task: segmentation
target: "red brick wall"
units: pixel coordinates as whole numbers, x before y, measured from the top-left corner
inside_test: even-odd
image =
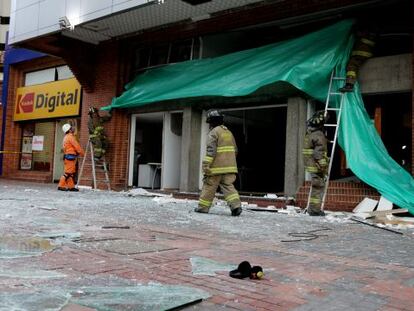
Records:
[[[118,59],[118,47],[117,43],[111,43],[102,46],[98,55],[94,91],[90,93],[83,92],[83,96],[82,115],[80,133],[82,146],[86,146],[88,135],[88,129],[87,127],[89,107],[93,107],[100,108],[111,103],[112,98],[116,96],[119,85],[119,78],[120,67]],[[111,120],[105,124],[105,131],[108,137],[110,145],[106,158],[110,168],[109,175],[112,189],[122,189],[126,187],[127,183],[127,169],[129,149],[128,131],[129,127],[129,119],[127,114],[123,111],[113,111]],[[91,176],[90,170],[87,170],[85,174]],[[105,189],[102,183],[100,188]],[[91,183],[81,183],[87,185]],[[102,115],[106,113],[101,112]]]
[[[379,200],[380,194],[374,189],[362,183],[355,183],[341,182],[331,181],[329,184],[328,192],[325,204],[325,209],[335,211],[352,211],[355,206],[359,203],[366,197],[374,199]],[[307,203],[310,186],[310,182],[306,182],[305,185],[300,188],[296,196],[296,205],[305,208]]]

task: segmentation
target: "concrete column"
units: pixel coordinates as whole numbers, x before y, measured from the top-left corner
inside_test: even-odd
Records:
[[[183,114],[181,156],[180,191],[191,192],[198,191],[199,176],[200,154],[201,120],[202,112],[190,107],[185,107]]]
[[[290,196],[295,195],[299,187],[303,184],[305,176],[302,152],[304,138],[306,131],[306,123],[307,111],[306,100],[300,97],[288,98],[287,113],[286,136],[285,163],[284,193]]]

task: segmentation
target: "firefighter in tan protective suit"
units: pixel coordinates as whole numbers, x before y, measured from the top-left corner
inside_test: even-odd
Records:
[[[111,115],[105,116],[100,116],[99,112],[95,107],[90,107],[88,112],[89,116],[88,124],[89,136],[94,148],[94,158],[97,160],[101,159],[105,155],[108,148],[108,140],[105,134],[104,127],[104,123],[110,120]]]
[[[340,92],[352,92],[356,81],[358,72],[360,67],[373,55],[373,50],[375,46],[375,42],[376,34],[371,31],[357,31],[355,42],[346,68],[346,82],[344,86],[339,89]]]
[[[208,213],[214,199],[217,188],[220,187],[225,199],[231,210],[231,216],[239,216],[242,211],[240,199],[239,195],[233,184],[236,179],[237,169],[236,157],[237,149],[234,137],[230,130],[223,125],[224,116],[219,111],[210,109],[207,113],[207,121],[210,125],[210,131],[208,135],[207,148],[207,152],[202,164],[204,177],[202,191],[200,195],[198,207],[194,211],[204,213]]]
[[[311,174],[311,191],[309,204],[307,212],[311,216],[323,216],[326,214],[321,210],[321,206],[325,185],[325,180],[328,169],[327,146],[327,140],[323,131],[323,127],[326,120],[324,111],[317,111],[308,121],[308,126],[304,141],[303,155],[304,157],[305,170]]]
[[[74,135],[74,128],[69,124],[63,124],[62,129],[65,134],[63,141],[64,163],[64,175],[60,179],[58,186],[58,190],[65,191],[79,191],[75,186],[76,163],[78,156],[84,156],[84,152],[82,148]]]

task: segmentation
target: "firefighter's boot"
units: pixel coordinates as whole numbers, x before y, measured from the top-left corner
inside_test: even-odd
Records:
[[[350,83],[346,83],[345,86],[344,86],[338,90],[343,93],[348,92],[352,92],[353,90],[353,86],[354,88],[353,84]]]

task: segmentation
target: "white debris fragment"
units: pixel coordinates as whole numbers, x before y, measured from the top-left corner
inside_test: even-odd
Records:
[[[264,196],[266,198],[275,199],[279,197],[277,195],[272,193],[269,193]]]
[[[167,197],[156,197],[152,199],[155,202],[160,205],[171,204],[187,204],[190,202],[197,202],[194,200],[182,199],[178,199],[174,198],[171,196]]]
[[[23,191],[28,192],[35,192],[35,193],[39,192],[39,190],[31,189],[26,189]]]
[[[382,196],[381,196],[378,204],[377,211],[393,210],[393,203]]]
[[[137,196],[158,197],[170,197],[173,195],[158,193],[150,192],[142,188],[135,188],[126,192],[127,195],[130,196],[134,197]]]
[[[338,212],[326,212],[325,211],[326,215],[323,219],[327,222],[334,223],[346,223],[351,222],[350,218],[356,215],[350,214],[352,213]]]
[[[286,205],[286,210],[294,212],[301,212],[301,208],[299,207],[298,207],[291,205]]]
[[[353,210],[354,213],[369,212],[373,211],[378,203],[378,201],[365,197]]]
[[[50,210],[48,211],[53,210],[57,210],[57,208],[53,207],[42,206],[38,206],[37,208],[45,210]]]
[[[78,188],[81,189],[88,190],[92,190],[92,187],[90,186],[79,185]]]

